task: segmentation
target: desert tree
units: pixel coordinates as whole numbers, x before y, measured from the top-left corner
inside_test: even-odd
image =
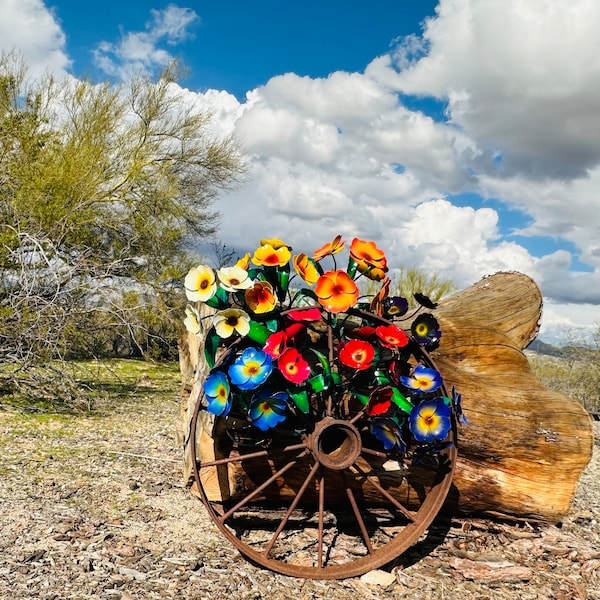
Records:
[[[102,352],[119,338],[131,351],[142,353],[170,346],[175,334],[173,311],[178,308],[180,279],[195,259],[194,247],[198,241],[210,239],[219,221],[211,205],[217,194],[235,184],[244,171],[243,160],[234,139],[217,135],[211,128],[211,114],[187,101],[177,83],[177,65],[171,65],[155,80],[139,76],[127,84],[96,83],[70,78],[58,82],[50,76],[36,82],[29,81],[23,61],[13,54],[3,54],[0,61],[0,361],[12,367],[3,371],[5,381],[18,382],[14,372],[27,372],[31,366],[77,354]]]

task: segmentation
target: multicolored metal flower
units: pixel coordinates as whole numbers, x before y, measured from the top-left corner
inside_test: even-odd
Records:
[[[224,416],[228,414],[232,405],[232,400],[229,381],[224,372],[216,371],[208,376],[203,386],[205,395],[208,403],[207,410],[213,414],[220,416]]]
[[[449,433],[451,426],[451,409],[442,396],[437,398],[426,400],[414,407],[409,416],[409,428],[414,437],[417,442],[429,444],[445,440]]]
[[[280,422],[285,421],[288,398],[288,394],[284,391],[273,392],[267,389],[262,389],[255,394],[249,407],[248,412],[248,416],[254,426],[263,431],[276,427]]]
[[[242,390],[249,390],[257,388],[267,380],[273,369],[272,358],[268,354],[263,351],[250,346],[244,350],[235,360],[228,370],[228,374],[232,383]]]

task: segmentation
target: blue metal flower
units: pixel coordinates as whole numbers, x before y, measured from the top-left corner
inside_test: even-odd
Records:
[[[453,386],[451,392],[451,404],[455,414],[458,423],[463,425],[467,425],[468,421],[462,410],[462,403],[461,405],[462,395],[457,392],[455,386]]]
[[[397,296],[389,297],[383,300],[383,310],[384,316],[389,317],[399,317],[405,314],[408,310],[409,305],[407,299],[403,297]]]
[[[227,370],[232,383],[240,389],[245,390],[254,389],[265,382],[273,370],[272,359],[267,353],[252,347],[248,347]]]
[[[442,334],[440,330],[438,322],[433,315],[427,313],[420,315],[413,321],[411,327],[411,332],[415,341],[421,345],[428,347],[436,345],[439,341]]]
[[[279,423],[286,419],[286,413],[288,394],[282,391],[273,393],[269,390],[263,389],[256,393],[249,407],[248,415],[253,424],[260,429],[265,431],[274,427]]]
[[[380,417],[378,418],[374,418],[371,423],[371,432],[376,438],[382,442],[385,450],[390,450],[396,447],[401,451],[405,451],[406,447],[401,434],[401,430],[397,423],[391,418]]]
[[[211,374],[206,380],[204,384],[204,390],[208,404],[207,409],[210,412],[218,416],[224,416],[228,414],[232,405],[232,398],[230,392],[230,388],[229,381],[225,373],[218,371]]]
[[[413,408],[409,417],[409,428],[417,442],[431,443],[444,440],[447,436],[451,427],[451,408],[447,405],[442,397],[439,397],[423,402]]]
[[[408,388],[419,394],[433,392],[439,388],[442,384],[442,378],[439,372],[434,369],[425,367],[420,364],[415,367],[411,376],[400,376],[400,382]]]

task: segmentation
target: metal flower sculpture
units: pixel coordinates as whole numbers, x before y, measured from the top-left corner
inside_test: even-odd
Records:
[[[204,384],[205,408],[214,414],[244,422],[256,430],[256,444],[264,443],[264,431],[298,434],[309,433],[324,414],[343,419],[354,411],[363,418],[363,435],[371,435],[385,451],[397,451],[401,457],[417,446],[419,455],[442,448],[452,426],[452,414],[460,415],[460,394],[445,395],[442,378],[426,352],[438,346],[442,333],[433,314],[420,312],[437,306],[422,294],[414,295],[419,307],[410,315],[406,298],[389,296],[390,281],[386,256],[374,243],[355,238],[350,244],[346,269],[338,267],[339,254],[347,245],[339,236],[310,254],[292,254],[292,248],[277,238],[261,240],[257,249],[231,266],[216,271],[202,264],[190,270],[185,279],[185,291],[189,302],[184,323],[191,333],[200,333],[198,303],[204,303],[216,310],[211,323],[203,348],[211,371]],[[357,281],[362,277],[381,283],[380,291],[371,300],[362,296]]]

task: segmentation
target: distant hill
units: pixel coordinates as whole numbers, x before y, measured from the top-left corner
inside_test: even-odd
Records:
[[[536,339],[527,346],[527,350],[538,353],[539,354],[559,357],[563,355],[564,353],[562,348],[544,342],[538,339]]]

